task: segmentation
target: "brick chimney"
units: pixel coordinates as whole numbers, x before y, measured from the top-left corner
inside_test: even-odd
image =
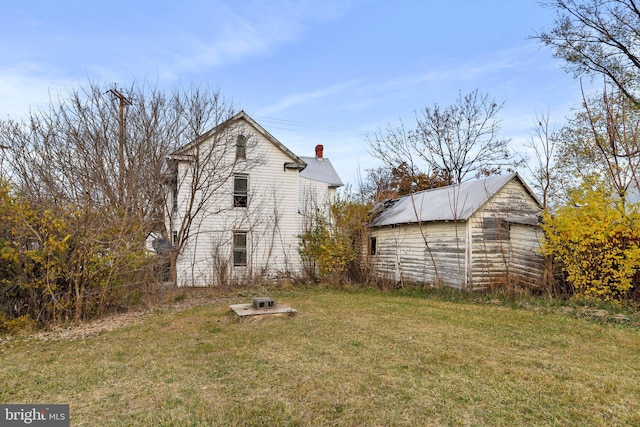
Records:
[[[315,146],[315,149],[316,157],[320,159],[323,158],[323,145],[319,144]]]

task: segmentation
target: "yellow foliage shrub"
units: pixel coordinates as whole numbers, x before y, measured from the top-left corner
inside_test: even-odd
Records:
[[[560,262],[577,294],[605,300],[614,300],[623,297],[633,286],[640,264],[640,216],[637,205],[626,202],[623,198],[612,197],[610,191],[602,185],[594,186],[585,185],[580,189],[570,193],[571,201],[560,208],[553,214],[545,213],[543,226],[546,234],[544,252]]]

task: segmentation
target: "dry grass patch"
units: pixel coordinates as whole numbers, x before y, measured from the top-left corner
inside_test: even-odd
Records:
[[[627,425],[640,424],[640,332],[615,325],[603,325],[565,316],[490,305],[440,301],[373,292],[304,291],[278,295],[276,299],[297,308],[298,316],[238,320],[225,303],[213,303],[177,311],[162,311],[127,326],[74,340],[13,339],[0,344],[0,402],[70,403],[73,425],[342,425]]]

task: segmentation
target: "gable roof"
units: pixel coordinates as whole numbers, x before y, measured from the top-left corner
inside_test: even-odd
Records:
[[[340,187],[344,185],[328,158],[306,157],[299,157],[307,164],[306,168],[300,172],[300,176],[308,179],[325,183],[332,187]]]
[[[441,221],[467,220],[501,189],[512,180],[517,180],[541,208],[541,203],[516,172],[512,174],[497,176],[479,180],[466,182],[424,191],[401,197],[392,206],[378,214],[372,222],[371,227],[422,222]]]
[[[306,167],[306,163],[285,146],[242,110],[230,118],[206,132],[198,138],[188,143],[171,153],[170,157],[178,157],[189,154],[192,149],[207,140],[217,132],[224,131],[231,123],[242,120],[254,128],[256,132],[261,135],[279,149],[291,159],[291,162],[286,162],[285,167],[293,169],[298,169],[302,170]]]

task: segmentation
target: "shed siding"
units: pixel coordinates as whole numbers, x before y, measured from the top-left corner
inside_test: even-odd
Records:
[[[540,227],[520,224],[513,224],[511,228],[512,239],[511,248],[511,270],[513,278],[516,282],[536,288],[542,286],[544,266],[544,259],[541,253],[541,249],[543,238],[543,234]]]
[[[372,263],[375,273],[381,278],[403,283],[437,284],[458,287],[464,284],[465,268],[465,256],[466,224],[462,222],[441,222],[443,223],[414,224],[395,227],[382,227],[373,230],[371,236],[376,237],[377,245],[377,253],[372,258]]]
[[[371,236],[376,237],[377,253],[372,259],[373,272],[380,277],[400,282],[437,283],[458,288],[479,289],[504,284],[523,284],[533,287],[540,286],[544,263],[539,250],[542,236],[538,221],[541,207],[517,178],[506,183],[482,205],[466,221],[450,222],[426,221],[421,224],[397,224],[371,228]],[[464,204],[464,199],[458,202]]]
[[[540,209],[537,203],[517,181],[510,181],[470,218],[472,253],[470,280],[471,288],[482,288],[509,283],[523,282],[530,286],[539,286],[543,264],[542,256],[533,248],[539,248],[540,240],[537,224]],[[506,229],[502,231],[494,229],[499,224]]]

